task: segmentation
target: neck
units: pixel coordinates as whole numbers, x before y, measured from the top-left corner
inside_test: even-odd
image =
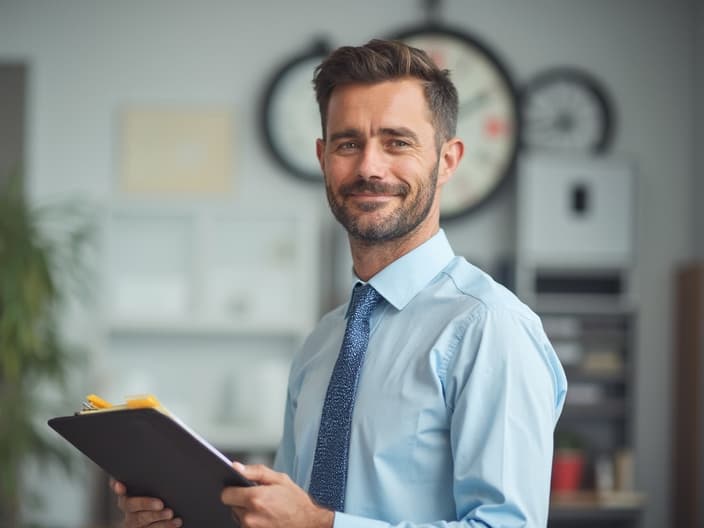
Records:
[[[382,242],[371,242],[349,237],[350,248],[355,272],[362,281],[367,281],[394,261],[421,245],[437,233],[439,229],[439,223],[422,225],[412,232],[401,238]]]

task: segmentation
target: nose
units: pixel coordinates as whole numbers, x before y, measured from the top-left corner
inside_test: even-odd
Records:
[[[373,141],[369,141],[362,150],[360,155],[358,167],[358,176],[364,179],[379,178],[383,178],[384,172],[387,164],[386,159],[386,155],[381,147]]]

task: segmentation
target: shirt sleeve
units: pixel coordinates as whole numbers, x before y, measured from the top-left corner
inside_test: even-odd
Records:
[[[453,489],[458,519],[415,524],[408,521],[392,524],[338,512],[335,516],[334,528],[370,528],[539,527],[547,524],[554,427],[563,405],[566,389],[564,373],[537,317],[508,311],[485,311],[470,317],[464,334],[457,342],[455,350],[448,351],[447,373],[444,382],[447,404],[451,411],[450,432],[454,463]]]

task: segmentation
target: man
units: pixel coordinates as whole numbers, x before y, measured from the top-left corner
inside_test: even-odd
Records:
[[[567,392],[565,376],[536,316],[505,289],[462,258],[454,255],[439,224],[439,193],[463,157],[464,144],[455,136],[458,97],[447,71],[439,70],[425,53],[399,43],[374,40],[361,47],[340,47],[317,68],[314,84],[321,115],[323,138],[315,144],[332,213],[348,232],[355,274],[364,287],[354,289],[352,306],[339,306],[320,321],[292,363],[283,436],[274,467],[234,465],[248,478],[261,484],[250,488],[225,488],[221,497],[244,527],[359,528],[454,526],[546,526],[553,432]],[[127,527],[181,525],[158,499],[125,497],[124,485],[114,484]]]

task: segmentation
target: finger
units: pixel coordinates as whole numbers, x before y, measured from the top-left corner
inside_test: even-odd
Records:
[[[221,501],[226,505],[232,508],[240,508],[245,509],[250,499],[250,488],[236,487],[225,487],[221,494]]]
[[[241,518],[242,516],[246,511],[246,509],[241,507],[232,507],[231,510],[232,519],[238,522],[241,522]]]
[[[123,483],[112,478],[110,478],[110,486],[114,493],[119,496],[124,495],[126,495],[126,487]]]
[[[137,516],[140,514],[131,514],[125,518],[125,528],[179,528],[184,524],[181,518],[164,519],[152,519],[147,516]]]
[[[149,497],[134,497],[120,496],[118,500],[118,506],[123,512],[128,513],[147,511],[156,511],[156,512],[164,510],[164,505],[161,500]]]
[[[147,497],[129,497],[125,495],[121,495],[117,500],[117,507],[125,513],[131,513],[141,511],[161,511],[165,506],[159,500],[159,503],[153,502],[154,499]]]
[[[274,484],[282,482],[283,474],[275,471],[262,464],[248,465],[246,466],[237,462],[233,463],[234,468],[247,478],[261,484]]]
[[[180,526],[182,523],[180,519],[174,517],[174,512],[167,508],[159,511],[142,511],[128,514],[125,519],[127,525],[133,527],[147,527],[152,528]]]

